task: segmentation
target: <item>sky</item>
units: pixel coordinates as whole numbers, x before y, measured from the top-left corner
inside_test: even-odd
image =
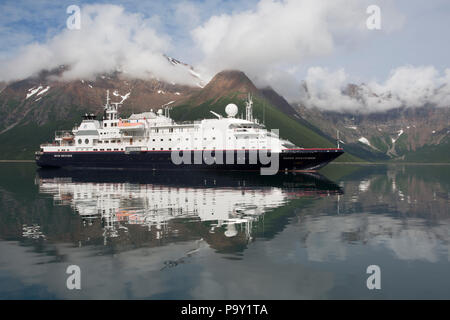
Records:
[[[238,69],[243,71],[259,86],[271,86],[290,101],[302,101],[307,105],[334,110],[359,110],[380,111],[404,105],[415,106],[431,103],[444,107],[450,106],[450,45],[446,33],[450,28],[450,2],[443,0],[422,1],[416,0],[335,0],[331,1],[311,0],[163,0],[141,1],[137,0],[57,1],[1,0],[0,8],[0,81],[15,81],[31,76],[43,69],[51,69],[63,64],[72,66],[63,76],[66,80],[93,78],[97,74],[119,70],[138,78],[154,77],[177,83],[188,84],[193,78],[185,73],[176,71],[162,58],[163,53],[192,65],[206,81],[223,69]],[[80,30],[69,30],[66,22],[70,15],[66,11],[71,4],[81,8]],[[380,8],[380,29],[370,30],[366,22],[372,16],[366,9],[373,4]],[[350,98],[341,92],[348,83],[364,84],[358,98]]]

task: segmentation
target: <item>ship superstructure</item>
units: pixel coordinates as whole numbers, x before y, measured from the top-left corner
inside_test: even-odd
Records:
[[[307,170],[319,168],[343,153],[342,149],[307,149],[299,148],[289,141],[281,138],[276,131],[268,131],[263,124],[253,117],[253,102],[250,94],[246,106],[246,118],[237,118],[238,107],[232,103],[225,107],[226,117],[211,111],[215,118],[198,121],[177,123],[170,118],[170,108],[131,115],[127,120],[119,117],[120,103],[111,103],[108,90],[103,119],[98,121],[93,114],[86,114],[79,126],[70,131],[56,131],[54,143],[41,145],[40,151],[36,153],[37,164],[43,167],[114,167],[160,169],[176,169],[190,167],[205,169],[255,170],[271,164],[261,162],[264,153],[270,157],[282,155],[278,160],[280,170]],[[177,157],[185,156],[189,153],[187,162],[177,163]],[[256,158],[252,158],[253,152]]]

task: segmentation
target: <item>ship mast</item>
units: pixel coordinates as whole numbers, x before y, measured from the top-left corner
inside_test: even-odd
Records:
[[[253,109],[252,111],[253,106],[253,102],[252,97],[250,93],[248,93],[248,100],[246,102],[246,120],[252,122],[253,122]]]
[[[104,107],[105,111],[104,120],[117,120],[118,118],[118,110],[119,108],[122,104],[118,102],[112,103],[110,103],[110,101],[109,90],[107,90],[106,104]]]

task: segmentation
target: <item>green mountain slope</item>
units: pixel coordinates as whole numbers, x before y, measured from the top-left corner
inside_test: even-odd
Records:
[[[254,116],[262,121],[263,119],[267,128],[272,129],[279,129],[281,137],[288,139],[295,144],[301,147],[310,148],[317,147],[321,148],[332,147],[336,145],[330,140],[319,134],[301,123],[293,117],[287,115],[279,110],[266,100],[260,97],[255,97],[253,110]],[[198,105],[192,104],[188,102],[186,104],[178,106],[171,111],[171,117],[178,121],[182,121],[195,120],[212,117],[210,110],[223,115],[225,106],[230,103],[236,104],[239,109],[239,114],[245,114],[245,101],[239,97],[242,93],[235,93],[219,99],[215,101],[212,100]],[[335,161],[362,161],[358,158],[346,153]]]
[[[450,138],[448,138],[439,145],[427,145],[412,152],[408,152],[404,157],[403,161],[407,162],[411,162],[424,163],[422,162],[431,163],[450,163]]]

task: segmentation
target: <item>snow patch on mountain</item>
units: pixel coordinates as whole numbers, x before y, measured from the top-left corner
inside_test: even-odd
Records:
[[[369,146],[373,148],[373,147],[370,143],[368,139],[364,137],[361,137],[358,141]]]
[[[32,96],[38,92],[44,87],[40,86],[36,88],[33,88],[35,87],[29,89],[28,92],[30,92],[26,95],[26,99],[30,98]]]
[[[36,96],[42,95],[43,94],[47,92],[50,88],[50,86],[47,86],[46,88],[39,92],[38,92]]]
[[[129,98],[129,97],[131,93],[130,91],[129,93],[125,94],[127,95],[121,96],[122,99],[120,103],[122,103]]]
[[[397,138],[393,139],[395,138],[391,138],[392,143],[395,144],[396,142],[404,132],[402,128],[401,130],[398,131],[398,135]]]

